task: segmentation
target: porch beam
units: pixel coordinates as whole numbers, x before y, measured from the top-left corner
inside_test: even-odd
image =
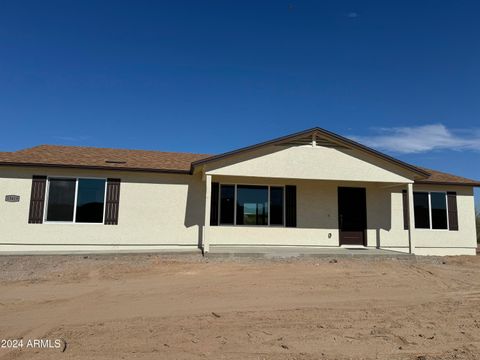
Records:
[[[380,188],[385,189],[394,188],[398,187],[403,186],[406,184],[404,183],[389,183],[389,184],[381,186],[380,187]]]
[[[202,231],[202,246],[204,254],[209,252],[209,244],[207,234],[208,236],[208,230],[210,227],[210,222],[211,200],[211,190],[212,176],[204,173],[205,183],[205,220],[204,225]]]
[[[414,206],[413,187],[413,183],[409,183],[408,185],[407,183],[408,203],[408,218],[409,224],[408,228],[409,244],[409,253],[414,254],[415,252],[414,232],[415,228],[414,215]]]

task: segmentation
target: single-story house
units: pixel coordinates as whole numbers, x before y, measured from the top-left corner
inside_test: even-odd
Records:
[[[411,165],[323,129],[315,128],[218,155],[68,146],[42,145],[13,152],[0,152],[0,252],[149,251],[176,251],[201,249],[205,252],[213,251],[214,247],[276,247],[370,247],[424,255],[475,255],[477,246],[473,190],[480,182]]]

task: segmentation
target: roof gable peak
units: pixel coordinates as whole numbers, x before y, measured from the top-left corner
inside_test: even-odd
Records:
[[[229,157],[235,155],[272,145],[286,144],[297,141],[308,136],[312,136],[312,144],[315,144],[317,139],[320,138],[330,146],[347,148],[357,150],[366,153],[394,164],[410,171],[417,175],[418,177],[423,178],[430,176],[430,173],[422,169],[397,159],[344,137],[319,127],[314,127],[302,131],[263,142],[221,154],[205,158],[192,163],[192,171],[197,166]]]

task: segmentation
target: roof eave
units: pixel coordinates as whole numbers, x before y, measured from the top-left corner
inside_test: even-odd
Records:
[[[145,168],[131,167],[117,167],[105,166],[83,165],[58,164],[40,163],[33,163],[11,162],[0,162],[0,166],[6,166],[29,167],[37,167],[60,168],[80,169],[97,170],[119,171],[136,172],[143,172],[162,173],[185,174],[191,174],[190,170],[166,169]]]
[[[476,187],[480,187],[480,182],[465,182],[461,183],[457,182],[441,181],[435,181],[421,180],[417,180],[413,183],[415,184],[426,185],[434,185],[455,186],[459,186]]]

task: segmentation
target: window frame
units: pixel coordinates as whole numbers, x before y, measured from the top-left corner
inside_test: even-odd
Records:
[[[258,184],[234,183],[225,182],[219,183],[219,187],[218,208],[219,214],[217,224],[217,226],[221,226],[232,227],[232,226],[261,228],[270,227],[279,228],[286,227],[286,202],[285,185],[281,184]],[[268,197],[268,218],[267,225],[259,225],[237,224],[237,186],[256,186],[267,187]],[[221,188],[223,185],[230,186],[234,185],[234,220],[233,224],[220,224],[221,212]],[[283,225],[275,224],[270,224],[271,213],[270,204],[270,187],[276,187],[283,188]]]
[[[268,226],[273,227],[286,227],[286,194],[285,185],[269,185],[268,188]],[[271,188],[273,187],[282,188],[282,224],[271,224],[271,196],[270,198],[271,192]]]
[[[64,224],[87,225],[103,225],[105,221],[106,202],[107,186],[108,181],[107,178],[99,177],[91,177],[83,176],[79,177],[71,176],[47,176],[47,181],[45,193],[45,200],[43,218],[43,224]],[[76,222],[77,203],[78,193],[78,187],[79,179],[105,180],[105,185],[103,201],[104,206],[103,204],[102,222]],[[61,179],[70,180],[75,179],[75,189],[74,206],[73,217],[72,221],[48,221],[47,218],[49,197],[50,185],[50,180],[57,180],[63,180]]]
[[[219,191],[218,189],[219,194],[218,199],[218,203],[217,207],[218,209],[217,226],[236,226],[236,217],[237,209],[236,211],[237,190],[237,185],[232,183],[219,183]],[[221,223],[221,204],[222,186],[232,186],[234,187],[233,206],[233,224],[223,223]]]
[[[421,193],[425,194],[425,192],[428,196],[428,200],[429,220],[429,228],[417,228],[415,223],[415,230],[418,231],[450,231],[449,206],[448,208],[448,196],[447,191],[415,191],[412,193]],[[445,229],[435,229],[433,228],[432,215],[432,207],[431,194],[433,193],[441,193],[445,195],[445,200],[446,206],[445,210],[446,212],[447,228]]]

